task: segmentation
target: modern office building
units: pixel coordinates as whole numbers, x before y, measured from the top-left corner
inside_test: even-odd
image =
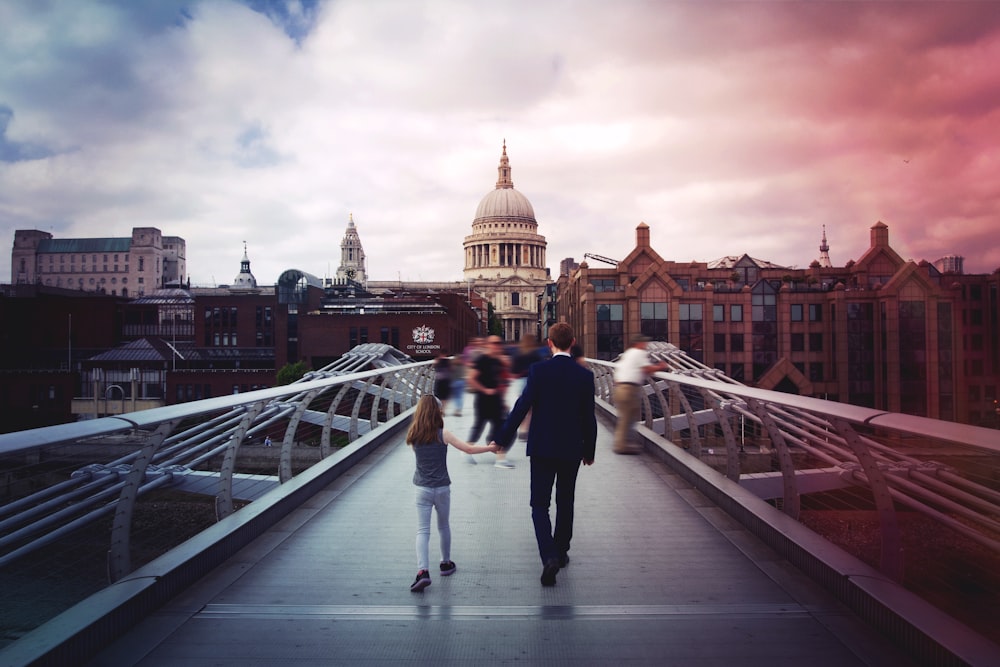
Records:
[[[643,223],[636,228],[636,247],[614,267],[592,267],[586,262],[558,281],[556,315],[573,326],[588,356],[611,360],[624,350],[631,335],[639,333],[674,344],[691,356],[745,384],[928,417],[994,426],[998,416],[994,410],[1000,371],[1000,329],[998,325],[1000,270],[989,275],[944,274],[929,262],[904,261],[889,245],[889,227],[880,221],[870,228],[870,247],[860,259],[839,267],[830,264],[825,229],[818,259],[805,269],[783,267],[744,255],[710,262],[676,262],[663,259],[650,245],[649,227]]]

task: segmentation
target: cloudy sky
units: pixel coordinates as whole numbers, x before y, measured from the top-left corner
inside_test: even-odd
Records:
[[[704,261],[741,253],[801,268],[816,258],[824,224],[835,265],[860,257],[869,246],[869,228],[880,219],[890,227],[890,243],[905,258],[935,260],[947,254],[963,255],[969,274],[1000,268],[1000,10],[995,2],[704,2],[571,0],[310,0],[4,1],[0,6],[0,236],[11,249],[14,229],[40,229],[61,237],[129,236],[133,226],[154,226],[187,240],[188,274],[197,286],[230,282],[238,271],[245,240],[257,281],[269,285],[288,267],[325,277],[335,271],[349,214],[355,217],[373,280],[460,280],[463,266],[462,244],[481,198],[494,188],[502,143],[506,139],[515,187],[533,203],[554,275],[560,260],[590,252],[620,260],[632,249],[637,224],[650,224],[653,247],[667,259]],[[10,281],[10,252],[0,252],[0,282]]]

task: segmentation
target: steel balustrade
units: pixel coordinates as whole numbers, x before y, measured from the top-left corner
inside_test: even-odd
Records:
[[[135,451],[107,463],[91,463],[72,472],[69,479],[15,499],[0,507],[0,567],[16,561],[102,517],[114,513],[108,553],[108,578],[115,582],[132,570],[130,554],[131,530],[137,499],[155,489],[183,486],[193,474],[221,458],[217,471],[208,471],[213,479],[207,487],[214,493],[217,519],[235,512],[238,456],[248,437],[283,428],[276,476],[260,482],[267,488],[294,478],[294,461],[303,422],[320,427],[320,458],[331,455],[334,431],[350,443],[413,406],[416,396],[434,386],[431,362],[415,362],[387,345],[368,344],[357,347],[334,363],[290,385],[30,431],[0,435],[0,455],[6,461],[43,457],[41,451],[61,444],[64,454],[85,443],[99,443],[113,436],[126,436],[139,443]],[[321,413],[312,409],[318,400],[330,395],[329,403]]]
[[[131,572],[132,526],[138,499],[153,490],[169,487],[195,489],[214,497],[218,519],[234,513],[251,483],[270,488],[295,476],[295,454],[301,451],[303,429],[313,429],[320,458],[331,456],[336,433],[349,443],[410,409],[421,394],[433,391],[432,362],[415,362],[386,345],[361,345],[337,362],[288,386],[0,436],[0,455],[4,460],[40,458],[54,445],[69,446],[64,452],[113,437],[127,436],[137,443],[134,451],[105,463],[82,464],[69,478],[9,499],[0,509],[0,568],[13,562],[91,522],[114,512],[108,557],[109,578],[115,582]],[[1000,435],[997,431],[748,387],[698,362],[670,344],[652,342],[649,354],[668,363],[671,370],[652,376],[642,388],[641,424],[662,439],[662,446],[677,446],[716,468],[724,476],[778,506],[788,517],[799,518],[804,498],[818,492],[847,488],[865,489],[880,527],[880,571],[900,582],[905,572],[897,509],[913,510],[969,538],[995,555],[1000,553]],[[257,483],[238,474],[241,447],[265,434],[278,433],[276,471]],[[598,404],[613,415],[613,362],[586,360],[594,375]],[[957,453],[978,456],[980,475],[935,462],[933,457]],[[757,455],[775,463],[762,472],[747,468],[748,458]]]
[[[779,505],[791,518],[798,518],[803,496],[815,490],[817,481],[824,490],[850,485],[867,489],[880,524],[881,552],[879,568],[892,579],[901,580],[904,572],[896,506],[914,510],[971,539],[996,554],[1000,554],[1000,431],[748,387],[693,359],[671,344],[651,341],[646,349],[655,360],[667,362],[670,371],[656,374],[644,384],[641,422],[649,429],[684,448],[693,456],[704,457],[707,426],[722,443],[726,461],[720,468],[725,475]],[[736,423],[749,424],[754,438],[777,461],[778,473],[753,475],[741,470],[741,456],[746,456],[745,443],[737,438]],[[967,454],[980,456],[982,473],[975,477],[911,453],[915,445],[931,449],[938,456]],[[613,363],[587,360],[595,375],[597,397],[613,405]],[[804,456],[823,465],[796,468],[796,461]],[[811,486],[802,489],[807,477]]]

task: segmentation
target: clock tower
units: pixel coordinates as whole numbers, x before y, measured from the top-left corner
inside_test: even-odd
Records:
[[[350,214],[348,225],[341,244],[341,261],[336,273],[336,279],[341,280],[349,279],[365,286],[367,281],[365,254],[353,218],[353,214]]]

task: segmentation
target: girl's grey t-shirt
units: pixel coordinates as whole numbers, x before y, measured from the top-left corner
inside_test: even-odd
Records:
[[[450,484],[446,461],[448,446],[443,440],[443,434],[439,431],[437,441],[432,443],[414,444],[413,448],[416,458],[416,467],[412,482],[418,486],[434,488]]]

